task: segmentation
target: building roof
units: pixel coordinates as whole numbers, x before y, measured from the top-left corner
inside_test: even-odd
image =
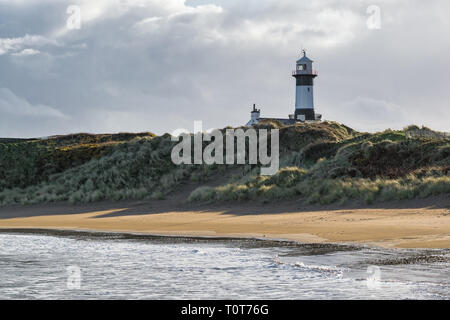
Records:
[[[297,63],[306,62],[314,62],[305,55],[297,61]]]
[[[258,121],[271,120],[273,120],[278,121],[286,125],[296,124],[295,123],[297,122],[293,119],[279,118],[259,118]]]

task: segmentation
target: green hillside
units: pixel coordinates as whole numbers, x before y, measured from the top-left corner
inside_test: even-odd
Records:
[[[45,139],[0,139],[0,204],[30,204],[44,202],[69,201],[73,203],[106,200],[170,198],[173,193],[188,184],[192,186],[185,198],[194,202],[241,201],[251,200],[266,201],[276,201],[280,199],[300,199],[309,203],[325,203],[355,201],[371,202],[398,199],[408,199],[450,192],[450,138],[427,129],[412,126],[400,131],[387,130],[379,133],[361,133],[335,122],[327,122],[286,126],[276,122],[259,123],[259,128],[278,128],[280,132],[280,170],[275,176],[260,176],[258,167],[254,165],[174,165],[169,157],[174,143],[168,134],[159,136],[149,133],[132,134],[128,133],[102,135],[80,134],[52,137]],[[219,185],[207,186],[209,181],[220,181]]]

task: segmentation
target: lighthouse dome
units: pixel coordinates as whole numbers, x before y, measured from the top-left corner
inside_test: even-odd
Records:
[[[304,55],[303,57],[298,60],[297,59],[297,64],[308,62],[312,63],[313,61]]]

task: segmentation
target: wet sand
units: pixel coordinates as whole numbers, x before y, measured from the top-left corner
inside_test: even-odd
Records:
[[[374,245],[391,248],[450,248],[450,195],[410,201],[399,201],[370,206],[306,206],[293,201],[267,204],[253,203],[210,205],[173,204],[169,201],[141,201],[109,202],[81,205],[55,204],[0,207],[0,228],[80,230],[126,232],[158,235],[257,238],[293,240],[308,243],[357,243]]]

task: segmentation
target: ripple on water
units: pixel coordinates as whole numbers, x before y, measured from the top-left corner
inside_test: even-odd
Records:
[[[0,280],[0,299],[212,299],[360,299],[369,298],[382,299],[397,298],[450,299],[449,250],[386,250],[377,248],[316,244],[301,244],[289,242],[221,239],[217,240],[153,237],[137,235],[50,232],[45,234],[0,233],[0,266],[2,273]],[[68,286],[68,266],[77,266],[81,272],[80,289]],[[381,275],[375,283],[368,282],[368,265],[378,265]]]

